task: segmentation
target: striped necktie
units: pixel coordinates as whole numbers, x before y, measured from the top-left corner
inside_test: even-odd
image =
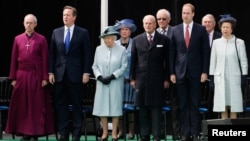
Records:
[[[164,28],[161,32],[161,34],[166,35],[166,33],[167,33],[165,29]]]

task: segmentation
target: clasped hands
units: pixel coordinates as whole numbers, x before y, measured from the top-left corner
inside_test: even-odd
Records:
[[[101,76],[103,75],[98,76],[98,78],[96,78],[104,84],[107,85],[111,82],[111,80],[115,79],[115,77],[112,73],[112,75],[105,77]]]

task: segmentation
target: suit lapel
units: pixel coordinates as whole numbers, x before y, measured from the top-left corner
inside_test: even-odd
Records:
[[[63,44],[63,46],[61,46],[65,53],[66,54],[65,44],[64,39],[64,27],[62,27],[59,31],[59,36],[60,34],[59,38],[60,36],[59,41],[60,39]]]
[[[149,49],[149,45],[150,47],[149,43],[146,32],[145,31],[141,38],[142,40],[142,44],[144,47],[142,48]]]
[[[69,47],[69,51],[68,52],[70,52],[70,50],[71,50],[73,46],[74,40],[76,40],[78,32],[78,29],[77,31],[76,27],[75,25],[72,36]]]
[[[180,32],[176,32],[180,34],[180,39],[182,39],[182,43],[183,45],[182,46],[186,49],[187,49],[185,44],[185,40],[184,33],[185,35],[183,28],[184,25],[183,24],[179,25],[178,27],[175,27],[179,30],[176,30]],[[190,44],[190,43],[189,42],[189,44]]]

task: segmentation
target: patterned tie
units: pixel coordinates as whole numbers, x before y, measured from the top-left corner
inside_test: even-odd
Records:
[[[186,47],[188,48],[189,43],[190,39],[189,31],[188,28],[189,26],[187,24],[185,34],[185,39]]]
[[[153,41],[153,37],[150,33],[149,35],[149,44],[151,45]]]
[[[164,28],[161,33],[161,34],[166,35],[166,30]]]
[[[70,29],[68,27],[67,33],[65,39],[65,48],[66,52],[68,52],[70,43]]]

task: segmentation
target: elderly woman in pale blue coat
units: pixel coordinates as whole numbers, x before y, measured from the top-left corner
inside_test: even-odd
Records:
[[[117,130],[119,122],[119,118],[122,114],[123,99],[124,81],[124,73],[127,67],[126,49],[122,46],[114,42],[119,34],[113,26],[109,26],[99,37],[103,39],[104,43],[96,48],[93,66],[92,67],[94,74],[97,79],[96,90],[95,96],[94,103],[93,115],[101,117],[101,121],[103,132],[101,139],[102,141],[106,141],[108,136],[108,117],[112,117],[112,140],[117,141]]]
[[[222,33],[222,37],[213,41],[211,56],[210,61],[210,75],[214,76],[215,91],[214,96],[214,101],[213,112],[221,112],[221,119],[232,118],[237,118],[237,113],[243,111],[243,98],[241,88],[241,75],[247,76],[248,72],[248,62],[246,53],[245,44],[243,40],[235,37],[232,33],[236,23],[236,19],[235,19],[229,15],[223,15],[219,23],[220,28]],[[238,56],[236,55],[238,50]]]

